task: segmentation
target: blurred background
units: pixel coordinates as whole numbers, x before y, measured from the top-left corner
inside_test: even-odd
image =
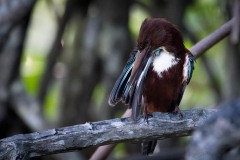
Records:
[[[234,1],[207,0],[95,0],[0,0],[0,135],[1,139],[15,134],[26,133],[60,127],[120,117],[127,107],[122,104],[111,108],[107,103],[108,96],[115,82],[127,60],[130,52],[135,46],[140,26],[143,20],[148,17],[161,17],[173,22],[183,34],[186,47],[190,49],[194,44],[208,35],[230,19],[232,15]],[[183,97],[180,107],[181,109],[202,108],[207,107],[212,108],[225,101],[232,100],[240,95],[240,87],[238,83],[240,79],[239,69],[240,65],[240,46],[238,41],[232,42],[228,37],[210,49],[196,61],[193,77]],[[160,140],[161,152],[156,155],[157,159],[183,159],[188,137]],[[122,143],[115,148],[108,159],[137,159],[140,152],[140,144]],[[60,159],[88,159],[95,149],[94,147],[80,151],[34,159],[44,159],[49,160]]]

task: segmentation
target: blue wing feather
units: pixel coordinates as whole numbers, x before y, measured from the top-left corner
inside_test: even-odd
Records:
[[[128,81],[129,81],[129,77],[130,77],[134,62],[136,58],[137,51],[135,50],[134,50],[130,57],[121,74],[117,80],[110,94],[108,101],[109,105],[111,105],[113,106],[121,100],[122,100],[123,95],[126,89]]]
[[[190,55],[186,58],[188,58],[187,69],[187,77],[184,78],[186,79],[183,83],[182,88],[180,93],[178,97],[177,104],[178,105],[180,104],[182,97],[187,85],[188,85],[191,79],[194,68],[194,56]]]
[[[192,56],[188,56],[188,62],[187,67],[188,65],[188,71],[187,84],[190,82],[194,68],[194,57]]]
[[[142,100],[143,84],[148,71],[149,67],[150,66],[152,62],[152,58],[150,57],[149,57],[143,71],[141,73],[139,77],[135,83],[136,83],[134,89],[134,98],[133,96],[130,106],[131,104],[132,110],[132,117],[134,120],[138,120],[137,119],[140,113],[140,109],[142,104]]]

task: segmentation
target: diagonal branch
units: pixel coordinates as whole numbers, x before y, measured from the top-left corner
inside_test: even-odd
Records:
[[[220,41],[230,34],[230,32],[232,28],[233,24],[235,20],[234,18],[233,18],[215,31],[193,46],[190,50],[193,55],[197,58],[200,56],[207,50]]]
[[[120,118],[90,123],[55,129],[28,134],[17,135],[0,140],[0,159],[16,159],[20,157],[24,159],[51,154],[58,153],[87,148],[93,146],[130,141],[135,142],[152,139],[163,139],[171,137],[185,136],[190,135],[193,130],[198,126],[203,123],[204,120],[211,115],[216,112],[216,110],[206,109],[195,109],[183,111],[183,119],[173,114],[165,113],[154,113],[153,117],[149,118],[149,124],[145,123],[143,116],[136,122],[129,118]]]

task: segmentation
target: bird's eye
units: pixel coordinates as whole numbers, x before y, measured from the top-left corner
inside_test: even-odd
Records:
[[[163,50],[162,48],[159,48],[155,50],[154,53],[155,56],[159,56]]]
[[[160,54],[163,50],[161,47],[159,50]]]

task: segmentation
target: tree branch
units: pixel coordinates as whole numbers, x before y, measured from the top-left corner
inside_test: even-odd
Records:
[[[90,158],[90,160],[103,160],[107,159],[108,155],[110,154],[117,144],[108,144],[110,145],[106,145],[98,147],[96,151],[94,152]],[[131,116],[132,112],[132,109],[127,109],[123,115],[122,114],[122,118],[126,118]]]
[[[53,128],[53,126],[47,122],[45,118],[41,114],[39,105],[35,97],[28,95],[21,81],[22,80],[16,79],[12,84],[10,88],[9,89],[9,101],[11,105],[12,108],[15,112],[21,119],[29,129],[29,130],[33,131],[37,131],[46,130],[50,128]],[[51,157],[54,159],[60,160],[64,160],[67,158],[62,155],[52,155]],[[70,152],[72,153],[68,153],[68,156],[78,157],[79,160],[81,159],[76,152]]]
[[[183,111],[183,119],[173,114],[167,113],[153,113],[153,117],[149,118],[149,124],[145,123],[143,116],[136,122],[129,118],[120,118],[90,123],[55,129],[28,134],[17,135],[0,140],[0,159],[15,159],[19,158],[26,159],[33,157],[51,154],[58,153],[87,148],[89,147],[128,141],[137,142],[152,139],[163,139],[171,137],[185,136],[190,135],[194,128],[203,123],[204,120],[211,115],[216,112],[216,110],[195,109]]]
[[[233,24],[235,20],[234,18],[232,19],[223,25],[218,29],[202,40],[200,41],[196,44],[190,49],[191,53],[197,58],[200,56],[207,50],[224,38],[229,35],[232,28]]]

